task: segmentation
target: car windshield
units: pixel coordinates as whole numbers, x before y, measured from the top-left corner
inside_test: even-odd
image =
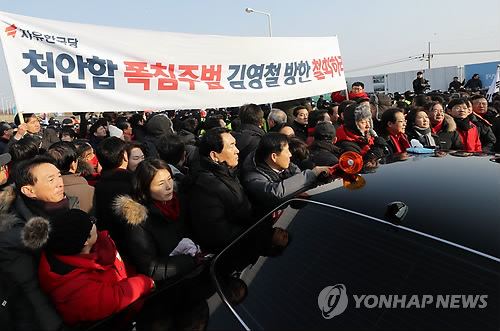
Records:
[[[472,251],[373,218],[334,208],[325,204],[296,198],[288,204],[275,224],[263,221],[221,254],[214,263],[213,274],[219,292],[245,325],[251,329],[301,329],[326,328],[357,329],[376,328],[380,329],[419,328],[447,329],[460,328],[492,328],[498,325],[499,264],[497,260],[479,255]],[[267,240],[255,243],[254,237],[263,238],[262,232],[267,234]],[[336,311],[338,316],[324,317],[326,312]],[[343,291],[348,301],[339,300]],[[325,298],[322,293],[337,293]],[[342,303],[346,304],[342,311]]]

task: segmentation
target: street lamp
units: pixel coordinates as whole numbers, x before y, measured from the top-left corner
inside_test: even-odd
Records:
[[[268,19],[269,29],[269,37],[272,37],[272,33],[271,18],[271,14],[269,13],[256,10],[255,10],[251,8],[247,8],[244,10],[248,13],[255,13],[267,15]]]

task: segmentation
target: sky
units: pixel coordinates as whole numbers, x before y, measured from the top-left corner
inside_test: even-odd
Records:
[[[47,1],[26,0],[22,1],[4,1],[0,6],[0,11],[23,15],[63,21],[98,25],[183,33],[237,36],[269,36],[267,16],[255,13],[249,14],[244,11],[248,7],[272,14],[272,37],[337,36],[343,61],[346,76],[351,77],[423,69],[427,68],[427,61],[413,60],[387,66],[376,65],[405,59],[428,52],[428,43],[431,42],[431,53],[459,52],[493,50],[500,50],[500,0],[471,1],[467,0],[426,0],[412,1],[390,0],[353,0],[349,1],[313,0],[306,1],[290,0],[212,0],[196,1],[192,0],[174,1],[87,0],[79,2],[55,0]],[[473,63],[500,61],[500,52],[463,55],[435,55],[432,60],[432,67],[457,66]],[[0,97],[13,99],[2,49],[0,45]]]

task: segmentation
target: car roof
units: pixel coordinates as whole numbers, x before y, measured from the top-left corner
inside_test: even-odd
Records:
[[[405,227],[461,245],[495,257],[500,257],[500,163],[492,161],[492,155],[477,154],[472,156],[455,156],[448,154],[440,157],[432,156],[409,155],[407,159],[390,162],[394,160],[382,160],[371,173],[361,174],[366,184],[361,188],[354,190],[345,188],[341,178],[307,192],[312,200],[330,205],[336,206],[381,219],[385,218],[388,204],[399,200],[408,206],[408,212],[401,225]]]

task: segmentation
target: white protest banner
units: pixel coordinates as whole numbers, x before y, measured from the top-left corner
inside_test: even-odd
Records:
[[[490,86],[486,95],[487,100],[488,102],[492,102],[492,98],[493,94],[500,91],[500,65],[497,65],[497,69],[495,77],[492,82]]]
[[[15,99],[18,110],[24,112],[61,112],[151,110],[237,106],[247,103],[261,104],[301,98],[346,89],[346,83],[337,37],[234,37],[172,33],[109,27],[55,21],[0,12],[0,36]]]

